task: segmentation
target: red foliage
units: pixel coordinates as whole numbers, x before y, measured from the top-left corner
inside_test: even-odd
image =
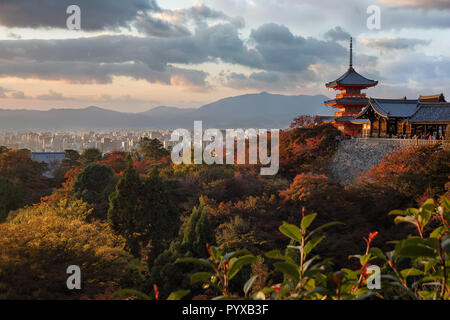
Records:
[[[124,151],[114,151],[104,156],[104,159],[98,163],[109,167],[117,174],[125,170],[127,166],[128,162],[127,157],[128,157],[128,153]]]
[[[328,163],[335,151],[338,145],[338,140],[335,138],[341,134],[337,129],[330,125],[322,125],[311,128],[295,128],[280,132],[280,172],[287,177],[292,177],[301,172],[316,172],[321,173],[325,172]]]

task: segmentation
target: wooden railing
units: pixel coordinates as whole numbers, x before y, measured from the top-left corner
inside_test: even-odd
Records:
[[[396,144],[404,146],[413,146],[424,145],[441,144],[447,148],[450,148],[450,140],[436,140],[414,139],[406,139],[384,138],[352,138],[354,139],[344,140],[344,142],[369,143],[377,143]]]

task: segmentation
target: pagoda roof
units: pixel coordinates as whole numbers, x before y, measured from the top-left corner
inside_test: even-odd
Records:
[[[347,97],[343,98],[339,98],[325,101],[324,104],[326,105],[345,104],[367,104],[368,102],[368,98],[360,98],[362,97],[352,98]]]
[[[351,86],[370,87],[378,85],[378,81],[373,80],[366,78],[355,71],[355,69],[351,66],[350,66],[345,74],[344,74],[340,77],[334,81],[330,82],[326,84],[326,87],[347,86]]]

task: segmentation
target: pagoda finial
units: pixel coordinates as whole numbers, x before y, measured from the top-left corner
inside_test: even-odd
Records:
[[[352,68],[353,64],[353,49],[352,36],[350,39],[350,66],[349,64],[350,68]]]

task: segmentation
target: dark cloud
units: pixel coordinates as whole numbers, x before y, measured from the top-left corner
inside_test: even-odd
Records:
[[[12,76],[24,79],[32,78],[46,80],[62,80],[70,83],[87,84],[107,84],[112,82],[114,76],[126,76],[138,80],[145,80],[151,83],[172,84],[181,84],[194,87],[202,87],[207,85],[205,80],[208,74],[202,71],[178,68],[170,66],[166,67],[164,71],[150,70],[144,63],[103,63],[81,62],[66,63],[64,62],[40,62],[14,63],[10,62],[4,63],[0,63],[0,76]]]
[[[269,71],[292,72],[300,72],[305,70],[312,64],[320,62],[334,63],[342,60],[342,58],[348,54],[348,50],[335,42],[331,41],[323,41],[309,37],[307,38],[293,35],[287,27],[281,25],[271,24],[266,24],[252,31],[250,38],[255,44],[256,49],[260,55],[264,69]]]
[[[337,26],[333,29],[331,29],[324,34],[325,38],[328,39],[335,41],[346,41],[350,39],[351,35],[347,32],[343,30],[340,26]]]
[[[7,27],[29,27],[34,28],[41,27],[66,28],[66,21],[68,17],[66,13],[67,7],[74,4],[78,5],[81,9],[81,26],[84,31],[100,30],[108,28],[114,28],[127,26],[131,21],[135,20],[140,13],[146,11],[159,11],[161,10],[155,0],[129,0],[125,1],[121,0],[78,0],[74,2],[73,0],[41,0],[37,1],[23,0],[2,0],[0,3],[0,24]]]
[[[174,65],[196,65],[208,62],[224,62],[260,70],[247,79],[256,83],[274,83],[278,81],[281,73],[294,74],[305,74],[313,63],[332,63],[341,64],[348,55],[348,49],[333,41],[326,41],[294,35],[287,27],[274,24],[266,24],[251,32],[249,44],[239,37],[239,27],[232,23],[220,23],[204,28],[199,28],[192,34],[174,37],[100,36],[95,37],[57,40],[8,40],[0,41],[0,76],[14,76],[22,78],[35,78],[47,80],[62,80],[73,83],[111,83],[115,76],[125,76],[154,83],[181,84],[196,87],[207,87],[207,72],[188,68],[174,67]]]
[[[373,48],[383,50],[394,50],[409,49],[413,49],[418,46],[426,46],[432,42],[429,40],[418,39],[410,38],[382,38],[380,39],[361,39],[360,41],[366,45]]]
[[[139,32],[152,36],[165,37],[177,37],[190,35],[191,33],[188,28],[181,25],[174,24],[162,19],[156,18],[150,15],[144,15],[138,17],[136,22],[133,24]]]

